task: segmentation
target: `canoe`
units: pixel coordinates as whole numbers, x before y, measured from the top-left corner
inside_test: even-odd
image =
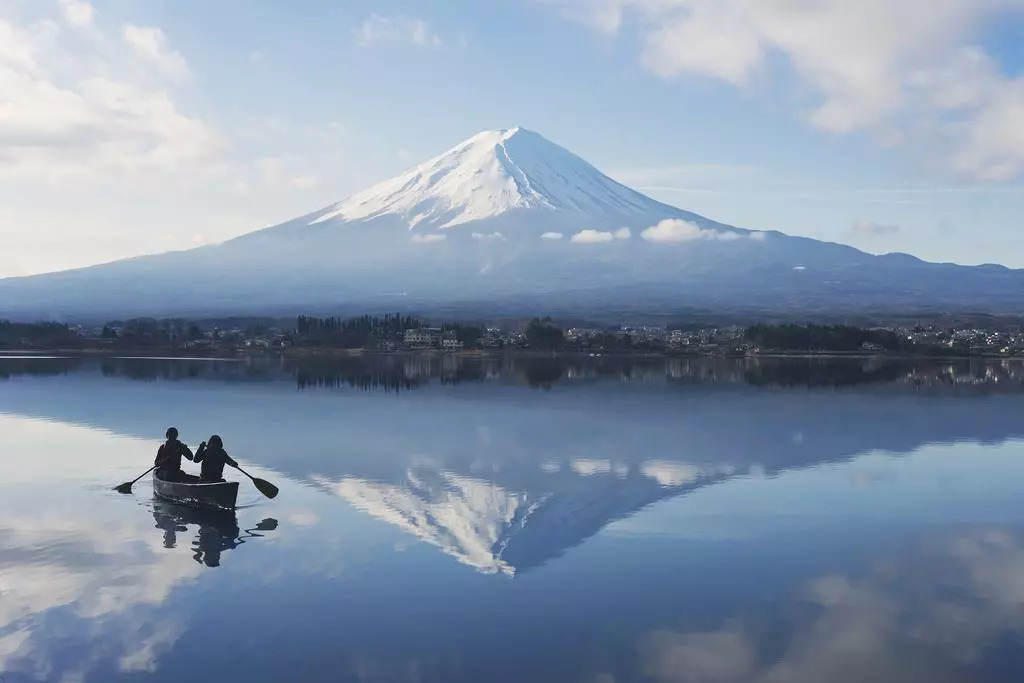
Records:
[[[154,494],[159,498],[179,504],[223,510],[235,510],[239,486],[239,482],[199,483],[198,478],[190,477],[188,481],[166,481],[160,478],[154,472],[153,479]]]

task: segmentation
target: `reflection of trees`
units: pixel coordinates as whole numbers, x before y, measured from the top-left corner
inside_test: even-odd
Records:
[[[436,381],[444,385],[491,381],[521,382],[531,386],[550,388],[561,382],[621,381],[700,386],[750,385],[762,387],[838,387],[864,385],[904,386],[909,389],[958,387],[987,391],[1011,392],[1024,390],[1024,361],[1019,359],[995,360],[972,359],[952,360],[856,358],[670,358],[614,356],[465,356],[427,352],[423,354],[390,354],[289,359],[252,358],[244,361],[226,360],[107,358],[96,360],[81,358],[0,358],[0,380],[16,375],[59,375],[98,367],[103,375],[141,381],[208,380],[222,382],[254,382],[293,381],[300,390],[354,388],[366,391],[398,392],[414,389]]]
[[[529,357],[513,360],[508,373],[514,378],[533,386],[549,388],[558,382],[601,380],[622,381],[627,380],[663,382],[666,377],[668,360],[660,358],[635,358],[623,356],[600,356],[596,357],[576,356],[562,356],[543,358]]]
[[[755,386],[810,387],[838,387],[874,383],[890,383],[908,375],[915,368],[911,361],[897,361],[881,364],[866,362],[858,359],[823,361],[816,359],[779,359],[774,362],[751,364],[744,373],[744,378],[747,383]]]
[[[298,389],[303,390],[314,388],[333,389],[346,386],[363,390],[381,390],[385,392],[397,392],[414,388],[421,384],[422,380],[417,377],[407,377],[402,368],[391,364],[377,364],[364,362],[360,359],[313,362],[298,364],[292,369]]]
[[[289,364],[286,369],[293,374],[299,389],[320,388],[331,389],[349,387],[369,391],[399,392],[414,389],[437,379],[441,384],[454,385],[466,382],[481,382],[501,375],[501,361],[486,359],[466,359],[450,355],[425,354],[402,356],[396,355],[308,360]]]
[[[486,380],[490,377],[496,376],[492,372],[494,364],[490,364],[477,361],[471,361],[469,362],[458,362],[451,370],[441,377],[441,383],[454,385],[465,382],[481,382]],[[501,367],[499,362],[496,367]]]
[[[545,388],[550,388],[563,377],[563,365],[556,359],[528,359],[524,365],[523,373],[530,386]]]
[[[5,380],[18,375],[55,376],[67,374],[75,371],[83,366],[83,359],[79,358],[17,358],[0,356],[0,379]]]
[[[221,360],[135,358],[104,358],[100,363],[100,370],[104,376],[123,377],[131,380],[148,381],[162,380],[167,381],[206,379],[225,381],[258,381],[267,379],[273,374],[273,367],[270,363],[258,361],[252,362]]]

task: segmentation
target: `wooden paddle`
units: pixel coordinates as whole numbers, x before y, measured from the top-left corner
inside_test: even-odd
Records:
[[[238,465],[234,467],[251,479],[257,489],[268,498],[273,499],[278,495],[279,491],[278,487],[263,479],[253,477]]]
[[[132,487],[135,483],[155,469],[156,469],[156,464],[134,480],[129,482],[126,482],[112,489],[123,494],[127,494],[131,493]]]

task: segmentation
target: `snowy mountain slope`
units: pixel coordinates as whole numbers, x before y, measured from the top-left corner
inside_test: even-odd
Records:
[[[656,217],[683,216],[685,212],[652,200],[607,177],[587,162],[533,132],[520,128],[482,132],[408,172],[369,188],[317,213],[310,224],[368,221],[383,217],[399,217],[411,229],[423,231],[444,229],[477,221],[492,220],[510,212],[538,211],[543,213],[532,220],[540,227],[559,213],[576,215],[579,226],[587,223],[578,217],[591,217],[596,224],[606,223],[607,217],[636,218],[646,227]]]
[[[654,200],[620,184],[565,149],[528,130],[513,128],[480,133],[412,170],[310,214],[212,246],[33,277],[0,280],[0,317],[53,317],[241,313],[392,309],[396,306],[426,308],[457,304],[489,311],[496,305],[511,309],[595,311],[610,307],[664,312],[694,307],[773,311],[958,310],[1024,312],[1024,273],[995,266],[970,267],[927,263],[906,255],[873,256],[844,245],[728,226]]]

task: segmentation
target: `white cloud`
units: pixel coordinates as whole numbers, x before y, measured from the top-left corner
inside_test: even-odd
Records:
[[[541,239],[546,240],[562,240],[564,237],[563,233],[559,232],[546,232],[541,235]]]
[[[557,6],[564,16],[587,25],[595,30],[605,34],[612,35],[618,31],[623,21],[623,10],[625,3],[620,0],[539,0],[543,3]]]
[[[265,63],[265,57],[264,53],[260,50],[251,50],[248,55],[248,59],[249,63],[255,66],[257,65],[261,65]]]
[[[693,12],[669,17],[663,25],[648,31],[640,60],[647,68],[658,75],[666,78],[685,72],[691,72],[723,79],[735,85],[745,85],[758,69],[762,59],[763,49],[758,38],[728,2],[699,2],[693,4]]]
[[[173,100],[173,93],[119,73],[119,62],[132,63],[128,55],[116,55],[117,62],[104,60],[102,54],[71,52],[63,42],[55,39],[59,30],[50,21],[22,28],[0,19],[0,176],[6,180],[29,177],[57,179],[69,176],[106,177],[145,170],[163,170],[212,164],[224,153],[224,141],[203,121],[180,112]]]
[[[28,645],[31,635],[30,631],[26,629],[14,632],[0,637],[0,664],[12,659]]]
[[[356,41],[358,45],[365,47],[381,44],[407,44],[423,47],[441,47],[443,43],[441,37],[432,31],[427,23],[422,20],[401,15],[393,16],[385,16],[373,14],[359,26],[356,32]]]
[[[473,240],[484,242],[506,241],[505,237],[501,232],[485,233],[473,232],[471,236]]]
[[[727,619],[718,630],[693,632],[661,630],[646,634],[638,643],[640,666],[647,679],[661,683],[703,682],[730,683],[847,683],[878,680],[939,680],[964,683],[978,679],[977,672],[999,662],[998,644],[1024,635],[1024,585],[1019,578],[1024,567],[1024,544],[1018,536],[1000,529],[979,527],[947,538],[933,536],[915,541],[894,553],[872,558],[865,576],[822,575],[805,582],[797,593],[785,599],[785,608],[772,614],[773,629],[764,628],[766,613],[742,615]]]
[[[611,242],[615,239],[613,233],[605,231],[601,231],[590,229],[585,229],[573,235],[570,239],[570,243],[591,244]]]
[[[59,613],[62,620],[70,619],[84,642],[98,643],[97,634],[131,633],[136,638],[114,638],[107,644],[92,648],[92,655],[114,656],[125,670],[144,670],[172,647],[180,633],[172,619],[146,623],[154,608],[165,602],[175,586],[195,580],[202,570],[188,552],[167,552],[153,533],[152,525],[108,521],[109,527],[133,542],[115,544],[84,522],[51,514],[40,517],[5,520],[0,537],[15,548],[48,547],[55,549],[45,561],[29,562],[16,554],[0,560],[0,580],[5,586],[4,599],[0,606],[0,632],[10,631],[0,638],[0,671],[18,670],[34,661],[50,659],[53,643],[42,637],[40,629],[20,628],[27,621],[46,624]],[[72,657],[59,664],[66,671],[90,662]],[[50,675],[55,680],[76,680],[72,676]]]
[[[122,672],[141,672],[152,673],[156,671],[159,659],[169,651],[185,631],[184,625],[170,620],[161,620],[151,626],[153,633],[132,641],[131,650],[123,654],[118,660],[118,670]]]
[[[840,134],[866,129],[882,145],[912,144],[944,159],[953,172],[979,180],[1002,180],[1024,173],[1024,133],[1017,124],[1024,106],[1024,79],[1006,75],[989,55],[972,43],[980,27],[1022,7],[1021,0],[801,0],[547,0],[572,18],[610,35],[620,30],[627,17],[635,17],[640,35],[640,60],[646,69],[665,78],[696,75],[718,79],[740,87],[777,77],[783,72],[797,80],[795,92],[811,94],[815,101],[802,115],[814,127]]]
[[[896,225],[875,223],[863,220],[858,220],[851,226],[850,231],[853,235],[869,237],[891,235],[898,233],[900,231],[900,227]]]
[[[591,476],[611,473],[613,468],[611,460],[599,459],[575,459],[570,462],[570,467],[578,474],[585,476]]]
[[[70,24],[81,27],[87,27],[92,25],[95,13],[94,7],[89,3],[82,0],[60,0],[59,5],[65,20]]]
[[[338,128],[323,126],[333,141],[304,140],[289,119],[289,139],[270,140],[264,127],[256,135],[246,134],[263,115],[245,114],[223,133],[185,101],[209,99],[191,90],[204,82],[169,80],[159,64],[139,54],[123,35],[123,24],[145,25],[131,14],[106,15],[118,9],[95,3],[98,11],[89,25],[71,23],[86,20],[82,6],[52,0],[44,3],[15,3],[43,12],[40,19],[24,20],[22,11],[0,11],[0,183],[4,196],[0,212],[0,276],[31,274],[194,246],[197,225],[202,225],[203,241],[219,242],[253,229],[272,215],[283,217],[308,211],[307,198],[292,185],[311,185],[311,176],[336,179],[339,174]],[[253,159],[285,143],[295,150],[277,187],[268,192]],[[165,36],[162,47],[171,55],[177,46]]]
[[[653,226],[648,228],[641,232],[641,238],[648,241],[657,242],[684,242],[705,239],[707,232],[694,223],[678,219],[666,219]]]
[[[42,53],[53,48],[54,40],[60,29],[52,22],[44,21],[32,26],[22,28],[0,18],[0,65],[3,69],[0,74],[11,78],[10,72],[19,73],[35,73],[39,71]]]
[[[413,234],[411,237],[412,242],[417,243],[434,243],[443,241],[447,239],[447,235],[432,233],[430,234]]]
[[[173,81],[178,82],[186,80],[190,74],[186,60],[180,53],[170,47],[164,34],[159,28],[138,26],[127,24],[122,27],[122,36],[124,40],[138,56],[150,62],[165,76]]]
[[[761,242],[767,240],[768,233],[761,231],[754,231],[749,234],[749,237],[751,240]]]
[[[695,482],[704,474],[700,468],[692,464],[674,461],[652,460],[642,462],[639,470],[641,474],[657,481],[661,486],[670,487],[679,487]]]
[[[739,240],[744,238],[744,233],[732,231],[720,231],[712,229],[704,229],[692,222],[679,219],[666,219],[653,226],[641,231],[641,238],[650,242],[663,243],[678,243],[702,240],[731,241]],[[762,240],[763,237],[753,237],[764,233],[750,233],[750,239]]]
[[[630,228],[624,227],[612,233],[615,239],[622,240],[630,239],[632,234]]]
[[[981,180],[996,181],[1006,180],[1020,175],[1024,169],[1024,127],[1020,124],[1024,119],[1024,77],[998,84],[969,124],[965,142],[960,148],[954,160],[956,170],[965,176]]]
[[[304,527],[317,525],[320,521],[319,517],[315,512],[306,510],[300,510],[288,514],[286,517],[290,525]]]

